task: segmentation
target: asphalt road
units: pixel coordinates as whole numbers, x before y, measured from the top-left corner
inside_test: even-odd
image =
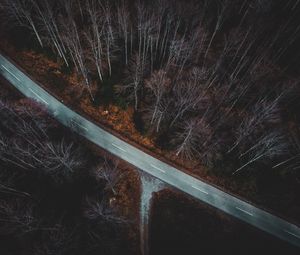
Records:
[[[27,97],[31,98],[45,105],[53,116],[63,124],[74,129],[84,137],[108,151],[138,168],[178,189],[235,217],[256,227],[290,243],[300,247],[300,229],[295,225],[273,215],[250,204],[220,190],[193,177],[151,156],[105,131],[96,125],[84,118],[67,107],[48,93],[4,57],[0,53],[0,73],[14,86]]]

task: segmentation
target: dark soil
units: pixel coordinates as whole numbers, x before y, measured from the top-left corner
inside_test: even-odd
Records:
[[[180,255],[185,254],[189,255],[210,254],[229,254],[233,255],[248,254],[270,254],[295,255],[300,253],[299,249],[269,235],[237,220],[203,203],[201,203],[176,192],[165,190],[155,194],[153,201],[150,234],[151,241],[150,245],[151,255]]]

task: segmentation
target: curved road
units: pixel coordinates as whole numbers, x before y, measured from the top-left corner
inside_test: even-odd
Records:
[[[300,228],[284,220],[254,206],[184,173],[177,169],[151,156],[105,131],[96,125],[81,116],[64,105],[48,93],[21,71],[7,59],[0,54],[0,74],[4,76],[7,80],[26,96],[35,100],[45,105],[53,116],[63,124],[74,129],[84,137],[120,158],[128,162],[136,167],[190,195],[215,207],[237,218],[292,244],[300,247]]]

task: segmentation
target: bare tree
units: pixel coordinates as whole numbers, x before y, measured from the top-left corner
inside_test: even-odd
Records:
[[[33,3],[37,11],[37,20],[41,23],[41,27],[43,27],[44,32],[43,37],[44,39],[50,47],[53,47],[53,44],[58,54],[64,61],[67,66],[69,66],[69,64],[67,58],[67,50],[65,44],[63,40],[62,32],[60,29],[58,19],[58,14],[57,16],[58,9],[53,6],[55,5],[51,1],[47,0],[42,0],[38,2],[33,1],[32,4]]]
[[[204,110],[209,113],[209,98],[207,90],[205,86],[208,75],[208,71],[201,68],[194,67],[184,77],[183,75],[179,81],[175,81],[168,78],[166,71],[162,70],[155,72],[151,75],[150,79],[146,80],[145,85],[154,101],[154,103],[148,107],[147,112],[151,113],[150,123],[155,125],[158,132],[158,130],[162,121],[169,115],[171,116],[172,120],[170,126],[174,126],[178,120],[184,118],[187,112],[199,112],[199,115]],[[200,115],[199,118],[203,118]]]
[[[74,232],[67,229],[68,228],[59,223],[42,231],[40,238],[41,240],[35,244],[32,250],[32,254],[37,255],[54,255],[52,254],[62,255],[69,251],[75,247]]]
[[[18,21],[19,25],[32,29],[38,41],[42,48],[43,47],[43,43],[41,37],[40,32],[37,26],[36,22],[34,18],[35,13],[34,4],[33,0],[3,0],[3,8],[10,19]]]
[[[122,218],[118,216],[115,210],[107,205],[104,200],[100,201],[86,197],[84,203],[84,215],[87,219],[114,223],[115,224],[123,224],[127,222],[126,219]]]
[[[86,10],[88,13],[88,17],[91,23],[90,29],[86,32],[85,33],[86,38],[91,52],[93,62],[95,65],[97,69],[98,75],[101,81],[103,80],[103,64],[105,55],[104,54],[105,49],[104,48],[104,40],[103,36],[104,32],[103,29],[104,25],[103,24],[103,20],[102,16],[103,14],[97,4],[97,1],[92,0],[86,2]]]
[[[58,181],[60,179],[55,175],[68,179],[76,169],[82,167],[83,162],[81,158],[79,150],[75,147],[73,143],[66,143],[63,138],[59,143],[54,143],[50,142],[48,137],[43,134],[45,133],[40,132],[29,125],[19,127],[21,129],[16,137],[9,139],[1,138],[0,143],[0,154],[1,160],[11,163],[24,169],[44,169],[44,172],[50,175]]]
[[[44,145],[46,147],[45,152],[45,157],[43,161],[44,165],[44,172],[52,177],[55,181],[59,183],[65,180],[70,180],[76,172],[84,166],[84,161],[80,149],[72,143],[66,143],[65,140],[62,140],[58,143],[49,143],[49,142]]]
[[[179,80],[175,85],[173,90],[174,94],[174,102],[173,117],[173,121],[171,122],[171,126],[173,126],[176,122],[180,118],[183,116],[189,111],[195,110],[203,99],[204,99],[204,95],[202,90],[201,92],[201,88],[197,82],[194,82],[190,80]]]
[[[118,25],[120,30],[119,34],[122,39],[124,40],[125,59],[125,63],[127,66],[128,62],[128,59],[129,51],[128,47],[129,41],[132,45],[132,33],[133,33],[132,29],[132,25],[130,21],[130,17],[128,8],[124,0],[122,0],[122,3],[117,8],[117,13]]]
[[[119,242],[122,237],[124,229],[128,226],[128,220],[117,214],[116,208],[110,207],[102,198],[98,199],[86,197],[84,201],[83,208],[83,215],[88,221],[88,225],[89,249],[107,253],[108,254],[115,254],[119,249]]]
[[[128,67],[126,71],[127,79],[127,84],[122,85],[117,87],[117,93],[124,95],[128,95],[128,99],[134,101],[134,107],[137,111],[140,100],[141,94],[143,92],[144,80],[145,77],[148,72],[148,64],[142,63],[143,61],[141,56],[137,53],[135,53],[130,60]]]
[[[117,192],[115,188],[116,186],[124,176],[124,175],[118,167],[118,161],[111,161],[106,158],[105,159],[103,163],[103,164],[96,168],[95,171],[96,179],[100,180],[104,180],[106,184],[105,189],[107,191],[111,191],[116,196]]]
[[[84,162],[79,148],[73,144],[75,143],[67,142],[63,139],[58,142],[52,142],[46,131],[43,127],[47,125],[39,124],[39,118],[31,118],[32,114],[28,109],[16,111],[8,106],[6,108],[11,114],[9,123],[6,123],[7,128],[12,131],[12,137],[8,138],[4,136],[0,136],[0,159],[11,164],[26,170],[30,170],[41,171],[41,173],[51,176],[55,182],[60,183],[71,178],[75,172],[82,168]]]
[[[246,167],[255,162],[262,160],[273,159],[280,155],[286,154],[288,148],[285,137],[280,133],[275,131],[269,134],[265,135],[264,135],[252,146],[241,154],[240,157],[242,159],[247,157],[247,161],[239,168],[232,173],[236,174],[242,170]]]
[[[252,134],[256,132],[257,132],[257,128],[262,126],[264,121],[265,122],[276,122],[280,121],[280,115],[278,109],[278,103],[282,96],[282,94],[281,94],[274,100],[270,102],[266,99],[264,98],[260,100],[254,105],[252,114],[242,120],[240,125],[237,131],[237,137],[235,142],[228,152],[230,152],[236,148],[238,146],[248,137]]]
[[[211,36],[210,37],[203,59],[203,66],[205,66],[208,54],[211,49],[212,44],[221,28],[224,23],[227,13],[228,15],[227,8],[230,8],[230,5],[226,0],[224,4],[220,4],[218,10],[218,14],[216,15],[217,19],[215,22],[214,29],[214,30]]]
[[[164,14],[165,14],[168,7],[168,5],[167,1],[157,1],[155,5],[160,7],[158,8],[153,9],[153,12],[150,17],[150,22],[152,26],[151,29],[148,34],[150,47],[151,67],[151,73],[154,68],[154,62],[160,60],[158,59],[162,59],[162,52],[160,46],[160,44],[165,35],[163,32],[164,30],[164,25],[168,21],[164,22]],[[169,19],[169,15],[167,18]],[[161,66],[159,67],[162,67],[162,63]]]
[[[110,5],[109,2],[104,2],[106,3],[101,5],[103,10],[104,20],[103,26],[104,28],[104,36],[106,44],[106,54],[109,71],[109,74],[111,77],[112,73],[112,61],[113,53],[116,49],[117,45],[116,44],[116,36],[117,34],[114,29],[113,22],[113,15],[112,10]]]
[[[14,195],[20,196],[31,197],[31,195],[29,193],[15,189],[15,188],[8,186],[2,183],[0,183],[0,193],[2,193]]]
[[[150,16],[150,14],[146,8],[141,2],[142,1],[138,1],[137,4],[137,31],[138,37],[137,35],[138,42],[138,46],[139,66],[140,64],[142,70],[145,69],[145,65],[148,58],[148,52],[150,44],[149,43],[149,34],[152,27]]]
[[[33,204],[29,203],[28,201],[24,201],[24,199],[16,199],[14,198],[9,201],[1,200],[0,205],[0,230],[1,234],[5,235],[10,234],[22,235],[29,232],[36,230],[38,227],[38,221],[34,215],[34,208]]]
[[[175,138],[173,139],[173,143],[177,144],[176,149],[176,156],[181,155],[187,159],[194,159],[199,157],[205,146],[210,139],[212,133],[210,128],[207,123],[202,120],[194,119],[184,121],[180,127],[179,131],[175,134]]]
[[[7,167],[7,170],[3,165],[0,174],[0,193],[5,194],[11,195],[12,196],[25,197],[29,198],[32,196],[28,193],[20,190],[15,187],[15,182],[17,178],[16,174],[14,173]],[[0,147],[2,147],[2,140],[4,140],[0,138]],[[0,157],[1,159],[1,155]]]
[[[151,75],[150,79],[145,82],[145,87],[149,90],[150,94],[154,99],[154,104],[149,107],[149,112],[151,112],[151,119],[150,121],[151,125],[155,124],[156,126],[156,131],[158,131],[161,123],[164,116],[164,112],[163,108],[164,104],[163,100],[166,95],[170,90],[171,86],[171,81],[167,76],[166,72],[162,70],[155,72]]]
[[[298,182],[300,181],[299,171],[300,167],[300,143],[298,135],[294,133],[291,133],[290,135],[289,150],[284,154],[280,155],[281,157],[280,161],[272,167],[274,168],[272,169],[283,169],[283,172],[293,173],[296,177]]]
[[[65,19],[61,19],[61,26],[63,29],[63,38],[64,42],[67,47],[70,54],[73,62],[76,69],[82,75],[85,84],[89,92],[92,99],[93,99],[93,95],[92,91],[91,84],[89,77],[89,70],[87,70],[85,49],[83,47],[81,37],[81,32],[78,27],[75,21],[73,10],[72,1],[68,0],[69,1],[65,1],[64,7],[67,14]]]

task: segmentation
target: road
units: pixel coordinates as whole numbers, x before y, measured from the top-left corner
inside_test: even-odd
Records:
[[[112,135],[81,116],[67,107],[48,93],[7,59],[0,54],[0,73],[25,96],[33,99],[45,105],[53,116],[64,125],[76,130],[82,136],[120,158],[128,162],[143,171],[194,197],[239,219],[292,244],[300,247],[300,228],[295,225],[288,222],[216,188],[197,179],[155,158]]]

